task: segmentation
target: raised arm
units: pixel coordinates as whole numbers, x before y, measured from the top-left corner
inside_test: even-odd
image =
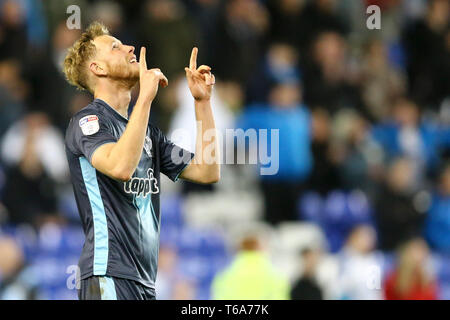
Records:
[[[99,147],[92,156],[92,165],[101,172],[117,180],[124,181],[128,181],[132,176],[140,160],[149,119],[149,115],[151,104],[157,93],[159,84],[163,87],[168,86],[168,80],[159,69],[152,69],[148,70],[145,57],[146,51],[145,47],[141,48],[139,64],[140,64],[140,91],[138,99],[129,120],[125,130],[121,137],[116,143],[106,144]]]
[[[212,88],[215,82],[215,78],[209,66],[203,65],[197,68],[197,58],[198,48],[193,48],[190,60],[189,68],[185,68],[188,84],[195,101],[195,115],[197,123],[196,152],[191,164],[184,170],[180,176],[183,179],[199,183],[214,183],[219,181],[220,177],[220,170],[219,159],[220,159],[218,142],[215,132],[215,124],[210,102]]]

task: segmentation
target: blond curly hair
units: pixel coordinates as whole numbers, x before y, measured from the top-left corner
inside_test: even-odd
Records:
[[[93,42],[92,42],[96,37],[104,35],[109,35],[109,32],[105,25],[99,22],[92,22],[78,40],[69,48],[63,64],[63,71],[68,82],[81,90],[87,90],[93,94],[92,82],[91,84],[89,80],[89,69],[86,62],[95,55],[96,48]]]

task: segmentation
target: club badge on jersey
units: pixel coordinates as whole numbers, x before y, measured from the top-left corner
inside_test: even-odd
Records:
[[[90,135],[94,134],[99,131],[99,121],[97,116],[95,115],[89,115],[84,117],[79,120],[79,125],[84,135]]]
[[[145,138],[144,145],[144,149],[148,156],[151,157],[152,157],[152,150],[151,152],[152,146],[152,141],[147,135]]]

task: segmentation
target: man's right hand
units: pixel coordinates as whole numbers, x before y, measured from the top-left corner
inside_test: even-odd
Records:
[[[158,89],[159,84],[163,88],[168,85],[168,80],[161,71],[160,69],[156,68],[148,70],[146,62],[146,48],[142,46],[140,53],[140,58],[139,62],[140,68],[140,90],[139,97],[149,102],[153,101],[156,96]]]

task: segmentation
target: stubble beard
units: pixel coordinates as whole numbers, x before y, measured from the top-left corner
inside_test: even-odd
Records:
[[[108,63],[108,70],[109,68],[108,77],[112,80],[118,82],[122,86],[130,90],[136,85],[139,80],[139,69],[135,68],[129,64],[120,64],[112,65]]]

